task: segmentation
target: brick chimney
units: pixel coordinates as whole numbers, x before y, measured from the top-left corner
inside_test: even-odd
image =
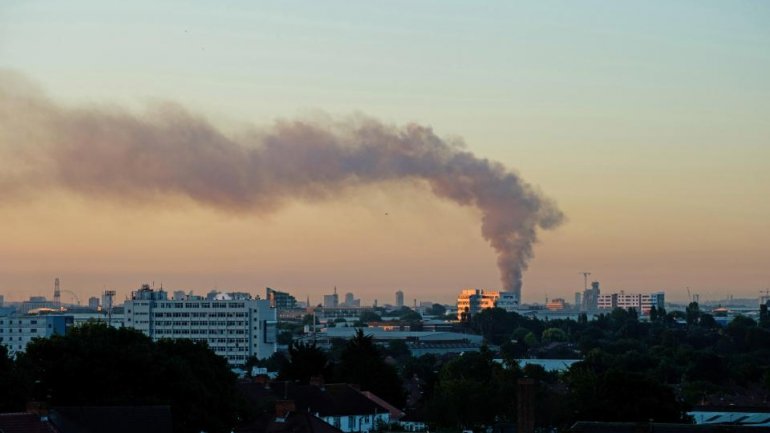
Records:
[[[324,379],[322,375],[318,375],[314,376],[311,376],[309,380],[309,384],[315,386],[319,387],[323,387],[324,385]]]
[[[282,422],[291,412],[296,412],[296,406],[294,400],[277,400],[275,403],[275,411],[276,421]]]
[[[262,374],[254,376],[253,381],[256,383],[262,384],[264,385],[268,383],[269,379],[268,375],[264,374]]]
[[[42,420],[47,420],[49,411],[47,402],[32,401],[28,401],[26,405],[26,412],[38,416]]]
[[[523,378],[518,380],[517,387],[518,393],[517,404],[518,402],[517,419],[517,433],[533,433],[535,422],[535,406],[536,384],[535,380],[530,378]]]

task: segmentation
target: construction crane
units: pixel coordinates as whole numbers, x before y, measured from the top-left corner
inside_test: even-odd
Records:
[[[591,272],[580,272],[578,273],[584,276],[584,291],[587,291],[587,282],[588,278],[591,274]]]

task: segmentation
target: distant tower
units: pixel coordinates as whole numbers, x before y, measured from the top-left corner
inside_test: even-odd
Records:
[[[404,293],[400,290],[395,293],[395,297],[396,307],[400,308],[404,306]]]
[[[115,290],[106,290],[103,292],[101,305],[103,311],[107,311],[108,326],[111,326],[111,320],[113,305],[113,300],[116,294]]]
[[[58,277],[56,277],[54,283],[54,297],[53,301],[56,308],[60,308],[61,306],[61,300],[60,281]]]

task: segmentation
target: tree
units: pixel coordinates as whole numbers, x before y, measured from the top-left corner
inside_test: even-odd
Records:
[[[399,314],[399,320],[406,322],[417,322],[422,320],[422,316],[417,312],[412,310],[407,307],[403,307]]]
[[[685,312],[688,325],[693,325],[697,324],[700,316],[700,311],[698,302],[691,302],[686,308]]]
[[[372,311],[363,311],[359,317],[359,321],[363,323],[378,322],[382,320],[380,315]]]
[[[24,411],[27,397],[30,391],[28,383],[15,366],[13,360],[8,357],[7,350],[4,345],[0,345],[0,412],[15,412]]]
[[[370,391],[396,407],[403,407],[405,400],[405,394],[399,377],[394,367],[385,363],[380,351],[375,345],[370,335],[365,335],[362,329],[357,329],[354,337],[347,342],[340,356],[340,361],[338,367],[338,378],[345,382],[359,385],[362,390]]]
[[[279,373],[279,378],[283,380],[298,381],[305,384],[309,383],[311,378],[319,376],[327,380],[331,379],[332,375],[332,367],[325,352],[313,344],[308,344],[301,342],[295,342],[290,345],[288,350],[289,356],[288,362],[285,363]]]
[[[483,349],[479,352],[468,352],[446,363],[439,373],[439,377],[434,389],[432,398],[428,404],[430,421],[440,427],[463,428],[477,427],[483,424],[488,425],[498,420],[512,420],[514,415],[516,392],[516,382],[522,372],[517,368],[504,369],[501,365],[494,362],[489,351]]]
[[[210,432],[229,432],[236,424],[241,408],[241,398],[236,389],[236,377],[230,370],[225,358],[218,356],[204,344],[186,340],[162,340],[156,343],[140,332],[127,328],[115,329],[102,324],[88,324],[73,328],[65,336],[57,335],[47,339],[34,339],[18,358],[18,368],[33,384],[30,397],[57,406],[79,406],[168,404],[171,408],[175,433],[190,433],[204,430]],[[98,378],[98,380],[84,380],[84,378]]]
[[[396,359],[403,360],[408,358],[411,356],[411,352],[406,342],[402,340],[392,340],[388,342],[385,352],[387,355],[391,356]]]
[[[289,345],[292,343],[293,339],[293,333],[290,331],[282,331],[278,334],[277,339],[277,343],[280,345]]]
[[[766,303],[760,305],[759,326],[763,328],[770,328],[770,314],[768,311],[768,304]]]
[[[544,330],[542,334],[541,339],[543,343],[558,342],[563,342],[567,341],[567,334],[562,330],[558,328],[549,328]]]
[[[677,400],[672,389],[640,374],[625,371],[611,370],[604,373],[596,373],[577,364],[567,374],[567,383],[569,387],[569,401],[577,420],[637,422],[684,422],[688,421],[684,405]]]
[[[442,305],[434,303],[431,307],[429,311],[430,314],[434,316],[444,317],[446,314],[446,308]]]
[[[303,319],[302,324],[305,325],[310,325],[312,326],[314,322],[314,316],[315,318],[315,324],[318,325],[320,324],[320,320],[315,316],[312,314],[307,314],[303,316]]]
[[[658,311],[656,306],[654,305],[652,305],[650,310],[649,313],[649,318],[651,322],[656,322],[658,319]]]

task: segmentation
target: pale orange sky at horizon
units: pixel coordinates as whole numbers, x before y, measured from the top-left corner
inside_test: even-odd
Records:
[[[319,115],[337,119],[359,112],[399,125],[415,122],[431,126],[440,138],[461,137],[475,156],[497,160],[551,197],[568,218],[564,225],[541,233],[522,288],[525,303],[563,296],[570,303],[584,284],[580,271],[590,271],[605,291],[666,291],[668,299],[685,300],[687,286],[707,301],[733,296],[753,298],[770,286],[770,88],[770,8],[764,4],[694,2],[621,5],[598,1],[580,6],[564,2],[479,8],[467,3],[376,6],[335,2],[319,5],[237,4],[230,11],[183,3],[114,5],[79,0],[64,6],[51,1],[11,2],[0,7],[0,68],[28,78],[55,102],[72,107],[117,106],[140,112],[160,101],[175,101],[228,132],[272,124],[276,120]],[[0,197],[0,293],[9,302],[52,293],[55,276],[83,302],[107,288],[117,290],[120,300],[147,281],[171,290],[245,290],[263,296],[266,285],[318,303],[335,285],[341,294],[351,291],[366,302],[393,303],[395,290],[403,290],[407,300],[453,302],[462,287],[497,289],[501,285],[494,252],[482,238],[478,211],[435,198],[426,188],[411,184],[388,184],[356,189],[326,202],[292,202],[270,214],[228,213],[171,196],[149,203],[97,199],[58,189],[43,189],[16,197]],[[13,121],[13,110],[0,114],[0,158],[10,146],[2,121]],[[0,170],[10,170],[8,160],[0,159]]]

